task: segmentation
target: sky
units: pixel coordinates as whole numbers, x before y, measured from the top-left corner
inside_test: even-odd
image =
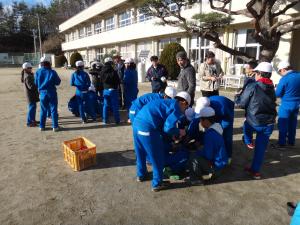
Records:
[[[51,0],[24,0],[24,2],[28,3],[29,5],[33,5],[37,3],[43,3],[45,5],[49,5],[49,4]],[[13,0],[0,0],[3,4],[5,6],[10,6],[8,5],[12,4]],[[14,0],[18,2],[22,1],[23,0]]]

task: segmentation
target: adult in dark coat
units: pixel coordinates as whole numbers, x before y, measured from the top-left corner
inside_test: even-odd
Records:
[[[168,78],[168,72],[165,66],[159,63],[158,58],[157,56],[152,56],[150,59],[152,64],[150,68],[148,69],[146,77],[150,82],[151,80],[152,92],[153,93],[163,93],[167,85],[166,79]]]
[[[34,82],[34,75],[32,72],[32,65],[29,63],[24,63],[22,67],[23,68],[21,81],[24,85],[24,88],[28,104],[27,122],[27,126],[30,127],[34,127],[37,125],[35,120],[36,114],[36,103],[39,102],[39,94],[36,86]]]

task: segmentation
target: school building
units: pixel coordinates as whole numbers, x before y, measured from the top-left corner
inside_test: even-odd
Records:
[[[223,51],[214,48],[212,42],[195,36],[191,36],[179,28],[167,26],[161,26],[156,24],[159,20],[140,13],[138,9],[127,0],[99,0],[88,8],[64,22],[59,27],[60,32],[65,35],[65,41],[61,46],[68,60],[73,53],[77,51],[82,55],[86,64],[88,64],[96,59],[100,59],[106,54],[114,50],[121,54],[124,59],[130,57],[135,59],[138,64],[146,64],[145,69],[150,65],[149,57],[153,55],[159,55],[167,44],[173,42],[178,42],[185,48],[192,62],[196,67],[203,59],[206,51],[211,50],[215,52],[217,57],[222,63],[222,67],[226,74],[240,74],[244,62]],[[230,47],[242,50],[256,57],[259,57],[260,46],[251,36],[253,26],[249,18],[242,16],[234,16],[234,20],[230,27],[226,28],[221,35],[221,40]],[[276,56],[274,60],[275,64],[281,60],[290,60],[295,67],[300,70],[299,50],[300,30],[285,35],[282,39]],[[202,0],[202,3],[196,4],[192,7],[183,9],[182,13],[184,17],[189,18],[196,13],[212,11],[207,0]],[[249,0],[232,0],[232,10],[242,9]],[[291,8],[284,16],[278,19],[288,18],[299,14],[299,10]],[[175,4],[169,4],[170,10],[177,10]],[[279,79],[278,75],[275,81]]]

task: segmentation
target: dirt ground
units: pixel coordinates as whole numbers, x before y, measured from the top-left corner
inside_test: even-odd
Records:
[[[70,71],[57,69],[62,79],[62,83],[58,90],[59,100],[59,109],[61,132],[54,133],[50,130],[41,133],[37,128],[25,128],[26,108],[26,101],[20,79],[20,69],[8,69],[0,68],[0,149],[1,153],[0,166],[0,225],[71,225],[126,224],[130,225],[143,224],[252,225],[280,225],[289,224],[290,219],[286,211],[286,202],[300,199],[300,151],[299,142],[300,134],[299,129],[296,148],[283,151],[275,150],[269,147],[262,171],[264,179],[257,181],[252,180],[243,172],[243,168],[251,159],[251,153],[247,152],[241,141],[241,125],[244,119],[242,110],[236,112],[234,131],[234,153],[232,167],[228,168],[223,177],[218,178],[213,184],[207,186],[187,187],[181,183],[172,184],[171,189],[157,193],[151,192],[150,182],[140,183],[135,182],[135,164],[131,131],[131,127],[126,125],[102,127],[101,122],[81,125],[79,119],[72,117],[67,108],[67,103],[75,89],[69,87]],[[97,166],[81,172],[73,172],[63,159],[61,147],[62,142],[78,136],[84,136],[94,142],[97,146]],[[149,84],[142,84],[140,88],[140,94],[150,90]],[[278,132],[274,131],[271,142],[275,142]]]

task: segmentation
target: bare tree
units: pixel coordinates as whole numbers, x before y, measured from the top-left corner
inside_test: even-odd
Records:
[[[225,45],[220,38],[220,32],[233,21],[232,16],[237,15],[245,16],[251,19],[254,29],[252,36],[262,47],[260,54],[260,61],[271,61],[274,57],[278,49],[281,37],[285,34],[300,28],[300,24],[295,23],[300,21],[300,15],[293,15],[291,18],[283,20],[279,20],[278,17],[284,14],[290,9],[300,4],[300,0],[292,0],[288,1],[282,0],[248,0],[245,8],[237,11],[231,10],[232,0],[208,0],[210,6],[214,11],[210,13],[195,14],[190,21],[182,15],[182,9],[196,4],[200,0],[164,0],[160,1],[154,0],[132,0],[133,3],[140,6],[142,12],[158,18],[161,20],[161,24],[176,27],[180,27],[191,34],[195,34],[213,42],[215,47],[233,55],[241,58],[246,61],[253,60],[253,57],[244,52],[237,50]],[[171,10],[169,6],[171,3],[176,4],[177,10]]]

